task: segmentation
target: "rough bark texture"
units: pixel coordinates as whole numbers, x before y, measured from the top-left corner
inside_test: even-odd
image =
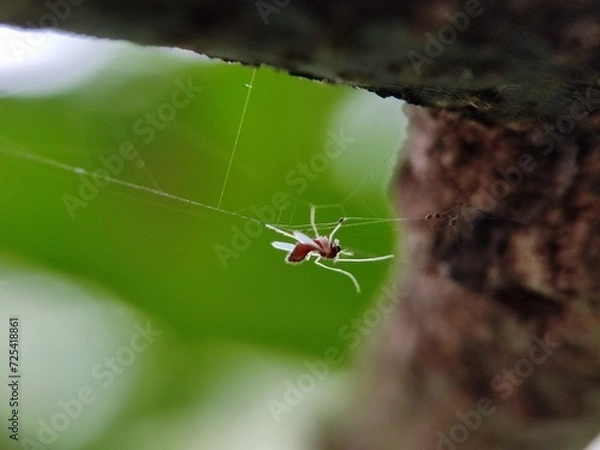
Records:
[[[382,95],[391,95],[428,108],[412,107],[408,160],[399,167],[395,189],[401,215],[413,217],[444,211],[435,217],[408,225],[407,251],[410,265],[404,298],[387,325],[369,369],[373,381],[364,395],[368,406],[345,432],[330,439],[328,449],[581,449],[600,429],[600,116],[599,66],[600,62],[600,8],[596,0],[564,1],[555,0],[483,1],[477,9],[475,0],[366,1],[266,1],[277,11],[262,16],[254,2],[86,0],[55,22],[61,29],[149,44],[179,46],[224,59],[275,66],[303,76],[360,86]],[[50,23],[48,6],[44,2],[0,0],[0,22],[33,27]],[[447,44],[433,44],[445,35]],[[470,10],[478,14],[456,16]]]
[[[371,362],[372,388],[368,397],[369,407],[357,432],[329,448],[360,449],[581,449],[597,434],[600,399],[600,144],[598,125],[591,121],[580,123],[577,132],[558,137],[561,142],[541,138],[543,130],[511,131],[466,120],[458,114],[411,108],[412,130],[408,159],[399,171],[397,184],[401,211],[411,217],[425,216],[432,211],[445,211],[437,217],[408,225],[407,260],[412,263],[407,279],[407,292],[387,326],[377,357]]]
[[[524,126],[523,117],[551,118],[560,113],[571,101],[572,91],[592,86],[596,89],[600,54],[600,10],[596,0],[569,2],[558,0],[491,1],[487,0],[361,0],[357,1],[339,0],[232,0],[219,2],[212,0],[54,0],[55,2],[0,0],[0,22],[29,27],[56,27],[68,31],[153,45],[178,46],[215,57],[253,64],[268,64],[303,76],[360,86],[385,96],[392,95],[416,104],[457,111],[492,123],[520,121],[514,126]]]

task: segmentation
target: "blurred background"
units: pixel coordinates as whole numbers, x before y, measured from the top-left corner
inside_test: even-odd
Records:
[[[325,233],[340,216],[394,218],[387,187],[405,136],[406,121],[399,102],[353,89],[295,78],[267,68],[256,69],[214,60],[177,49],[143,48],[124,43],[0,29],[0,277],[0,347],[8,344],[8,317],[20,318],[20,442],[12,444],[3,428],[0,448],[103,449],[310,449],[346,415],[361,382],[356,369],[385,317],[386,291],[380,288],[402,265],[402,254],[390,261],[346,266],[362,284],[359,296],[348,278],[309,264],[294,266],[284,263],[285,254],[269,246],[271,241],[286,239],[242,217],[251,217],[308,232],[309,204],[317,204],[317,220]],[[360,258],[395,252],[395,223],[349,222],[336,236]],[[0,396],[3,411],[10,392],[3,381]],[[107,176],[130,184],[108,182]]]

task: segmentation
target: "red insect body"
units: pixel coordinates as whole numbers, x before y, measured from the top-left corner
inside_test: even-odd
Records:
[[[335,258],[341,250],[340,245],[334,245],[326,238],[322,237],[314,240],[314,245],[308,244],[298,243],[287,257],[287,261],[291,263],[298,263],[304,261],[310,252],[316,251],[321,257],[331,259]]]
[[[304,261],[304,260],[310,252],[315,250],[315,247],[308,244],[297,243],[293,251],[287,256],[287,261],[291,263],[298,263]]]

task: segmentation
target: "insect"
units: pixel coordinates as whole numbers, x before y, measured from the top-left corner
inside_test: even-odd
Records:
[[[294,239],[294,243],[276,241],[271,244],[276,249],[288,252],[285,260],[289,263],[296,264],[305,261],[310,261],[311,256],[315,256],[314,264],[325,269],[340,273],[345,275],[351,279],[358,293],[360,293],[360,286],[356,278],[350,272],[323,264],[322,259],[331,260],[335,263],[344,262],[353,262],[355,263],[379,261],[394,258],[393,254],[383,256],[368,258],[346,258],[353,256],[353,253],[342,249],[337,239],[334,240],[334,235],[341,227],[345,219],[341,217],[329,236],[321,236],[318,231],[315,220],[315,206],[312,204],[310,214],[310,223],[315,236],[314,239],[299,231],[288,232],[280,229],[272,225],[264,224],[267,228],[289,238]]]

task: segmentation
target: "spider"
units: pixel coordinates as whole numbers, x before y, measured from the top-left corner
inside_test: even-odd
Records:
[[[310,222],[315,235],[314,239],[299,231],[287,232],[269,224],[264,224],[267,228],[296,241],[295,243],[282,242],[276,241],[271,243],[274,248],[288,252],[285,261],[293,264],[305,261],[310,261],[311,256],[315,256],[314,264],[325,269],[340,273],[345,275],[351,279],[358,293],[360,293],[360,286],[357,280],[350,272],[323,264],[320,260],[325,259],[331,260],[335,263],[340,262],[368,262],[379,261],[393,258],[393,254],[377,257],[356,259],[354,258],[343,258],[339,256],[353,256],[353,253],[342,249],[339,244],[339,240],[333,238],[335,234],[341,227],[345,219],[341,217],[329,236],[320,236],[315,221],[315,206],[312,204],[310,212]]]

